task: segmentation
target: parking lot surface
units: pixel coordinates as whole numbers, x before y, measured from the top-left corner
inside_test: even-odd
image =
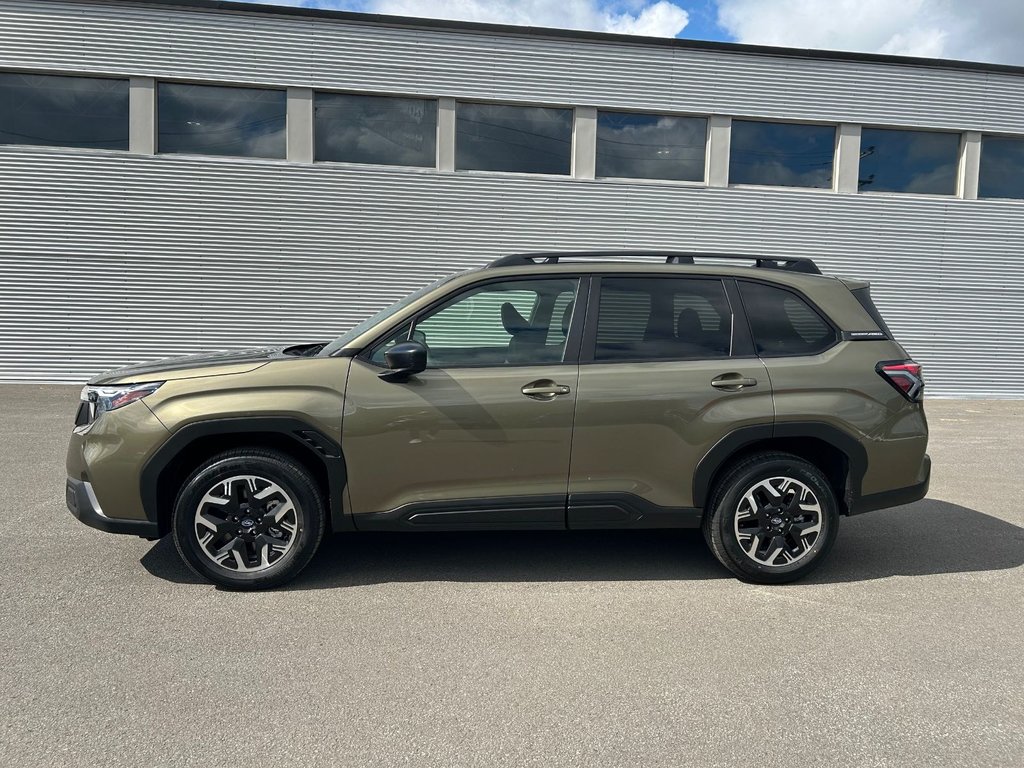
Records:
[[[935,474],[928,500],[843,521],[831,559],[806,582],[779,587],[748,586],[729,577],[706,550],[699,531],[348,535],[332,537],[300,579],[274,593],[231,593],[201,582],[185,568],[169,539],[154,543],[97,532],[75,521],[64,506],[64,455],[78,388],[2,385],[0,464],[4,498],[0,520],[0,766],[414,765],[447,766],[1020,766],[1024,752],[1024,402],[928,400]]]

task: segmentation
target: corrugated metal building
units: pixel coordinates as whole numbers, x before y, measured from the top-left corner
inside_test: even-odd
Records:
[[[387,303],[437,277],[521,250],[650,248],[813,257],[826,272],[871,279],[876,301],[899,340],[924,364],[933,395],[1024,397],[1024,68],[390,18],[190,0],[163,2],[88,0],[0,0],[0,380],[79,381],[103,369],[148,358],[228,346],[327,340]],[[70,92],[54,75],[85,77],[75,99],[41,103],[39,92]],[[233,125],[234,92],[195,86],[246,86]],[[332,93],[406,97],[399,100],[330,99]],[[112,126],[112,138],[75,134]],[[32,115],[45,117],[43,128],[28,130]]]

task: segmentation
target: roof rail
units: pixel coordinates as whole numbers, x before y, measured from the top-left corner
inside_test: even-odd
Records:
[[[548,252],[522,253],[505,256],[488,263],[487,268],[494,268],[518,266],[533,266],[541,264],[555,264],[566,259],[609,259],[641,256],[663,258],[666,264],[695,264],[695,258],[726,259],[753,261],[756,268],[775,269],[811,274],[821,274],[820,270],[812,259],[803,257],[774,257],[754,255],[699,252],[667,251],[624,251]]]

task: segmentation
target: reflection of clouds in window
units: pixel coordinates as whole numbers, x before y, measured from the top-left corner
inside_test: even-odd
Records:
[[[955,194],[960,135],[952,133],[869,128],[863,128],[861,140],[861,156],[858,188],[863,191],[902,192],[924,194]]]
[[[128,81],[97,78],[0,73],[0,143],[128,150]]]
[[[820,188],[832,188],[835,136],[835,126],[788,124],[733,120],[731,135],[729,183]]]
[[[610,112],[600,112],[598,116],[597,143],[597,176],[668,179],[698,181],[703,180],[707,122],[705,118],[698,118]]]
[[[992,136],[983,136],[982,141],[979,187],[979,197],[988,198],[1009,198],[1024,199],[1024,139]]]
[[[277,158],[284,158],[286,149],[286,97],[284,91],[244,88],[160,83],[158,93],[159,152],[209,154]]]
[[[317,93],[315,117],[316,160],[432,167],[435,163],[437,111],[437,102],[432,100],[339,94]]]
[[[560,174],[566,175],[570,172],[573,111],[568,109],[460,103],[457,109],[456,166],[459,170],[484,170]]]

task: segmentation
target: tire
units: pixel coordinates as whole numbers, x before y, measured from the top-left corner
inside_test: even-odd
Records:
[[[839,517],[835,494],[822,472],[814,465],[794,455],[780,452],[763,452],[746,457],[727,469],[715,488],[703,522],[704,535],[715,557],[736,576],[745,581],[766,584],[786,583],[802,578],[820,565],[830,550],[838,533]]]
[[[174,542],[185,563],[200,576],[228,589],[257,590],[280,586],[298,575],[314,555],[324,534],[326,522],[323,500],[315,482],[307,470],[289,456],[271,450],[245,449],[228,451],[214,457],[196,469],[181,488],[174,505],[172,531]]]

